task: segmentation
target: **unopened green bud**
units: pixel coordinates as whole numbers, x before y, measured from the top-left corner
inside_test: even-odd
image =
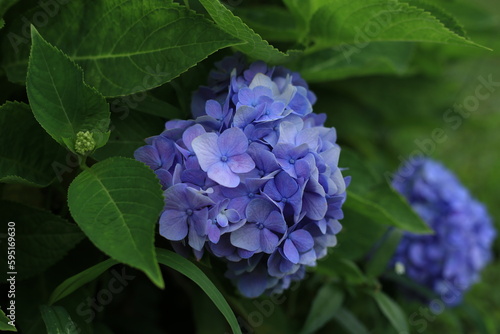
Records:
[[[75,150],[78,154],[85,155],[94,150],[95,148],[96,143],[91,132],[87,131],[83,132],[84,131],[81,131],[76,134]]]

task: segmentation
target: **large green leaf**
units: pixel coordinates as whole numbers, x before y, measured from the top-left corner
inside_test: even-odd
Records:
[[[322,0],[323,6],[319,7],[311,18],[310,25],[310,37],[316,43],[316,47],[332,46],[346,44],[362,44],[377,41],[424,42],[432,42],[476,46],[480,46],[453,31],[457,31],[455,25],[450,29],[430,13],[422,9],[403,3],[387,0],[346,0],[330,1]]]
[[[68,147],[71,151],[75,152],[75,143],[77,139],[77,133],[88,131],[93,134],[94,148],[103,146],[107,141],[110,112],[108,105],[105,100],[96,90],[84,83],[82,70],[63,53],[44,40],[32,25],[32,47],[27,78],[27,91],[31,107],[36,118],[45,130],[60,144]]]
[[[0,182],[13,183],[20,183],[32,186],[44,187],[50,184],[56,177],[54,166],[56,164],[64,164],[67,153],[66,150],[55,142],[40,126],[35,119],[28,105],[22,103],[12,102],[8,102],[0,107],[0,125],[2,129],[0,132]]]
[[[60,306],[49,306],[43,305],[39,307],[46,326],[47,332],[49,334],[75,334],[79,333],[77,327],[64,307]]]
[[[177,271],[186,276],[194,282],[207,294],[229,323],[234,334],[241,334],[241,330],[238,324],[238,322],[232,310],[222,294],[201,270],[188,260],[180,255],[165,249],[161,249],[157,248],[157,257],[159,262]]]
[[[372,294],[372,295],[378,306],[382,312],[387,318],[395,329],[400,333],[409,333],[408,317],[404,313],[400,306],[383,292],[379,291]]]
[[[305,55],[289,66],[300,73],[303,78],[310,82],[320,82],[340,79],[357,76],[364,76],[378,74],[402,74],[407,71],[414,52],[412,43],[380,42],[381,43],[371,43],[362,47],[354,45],[342,45],[335,48],[329,48]]]
[[[97,278],[98,277],[107,270],[119,262],[113,259],[108,259],[89,268],[67,279],[55,288],[51,295],[49,299],[49,304],[51,305],[69,295],[81,287]]]
[[[27,278],[42,272],[59,261],[84,238],[84,235],[76,225],[70,223],[58,216],[46,211],[29,207],[18,203],[4,201],[0,201],[0,211],[5,222],[11,221],[16,223],[15,230],[16,246],[16,269],[19,279]],[[6,258],[1,258],[0,263],[3,268],[7,267],[6,262]],[[3,271],[0,277],[6,273]]]
[[[154,173],[144,164],[135,160],[121,157],[115,157],[99,162],[76,177],[70,186],[68,192],[68,203],[72,216],[92,242],[101,250],[114,259],[144,271],[155,284],[163,288],[163,281],[155,255],[154,242],[154,231],[156,223],[164,204],[160,184]]]
[[[260,6],[257,11],[254,7],[238,7],[234,9],[233,13],[238,16],[253,30],[267,40],[291,42],[296,42],[299,35],[299,29],[294,19],[290,17],[290,12],[281,7],[268,5]]]
[[[307,334],[314,333],[332,319],[336,312],[341,306],[344,299],[344,293],[333,285],[327,284],[320,289],[314,299],[310,310],[300,334]]]
[[[12,321],[8,318],[7,317],[3,311],[3,310],[0,309],[0,330],[5,331],[10,331],[17,332],[17,331],[16,327],[12,326],[12,325],[8,323]]]
[[[271,63],[277,63],[282,62],[286,59],[287,55],[270,45],[267,41],[263,40],[261,36],[257,34],[244,23],[240,18],[236,16],[229,10],[218,0],[200,0],[200,2],[205,8],[217,24],[228,33],[237,38],[246,42],[246,44],[240,45],[236,45],[235,48],[245,53],[254,58],[262,60]]]
[[[119,116],[112,115],[111,122],[111,133],[108,143],[103,147],[97,150],[92,156],[98,160],[102,160],[108,157],[117,156],[128,157],[132,158],[135,150],[141,146],[145,145],[144,139],[153,135],[161,133],[164,129],[164,122],[161,118],[139,113],[135,111],[131,111],[129,115],[123,119]]]
[[[410,206],[404,198],[389,186],[385,180],[383,180],[369,168],[352,152],[348,150],[342,150],[340,166],[349,168],[344,173],[353,177],[348,190],[348,197],[345,205],[374,221],[381,224],[393,226],[416,233],[432,233],[432,231],[424,221],[412,210]]]
[[[207,19],[170,0],[108,0],[106,1],[72,1],[65,5],[58,15],[45,26],[40,28],[41,33],[51,43],[59,48],[83,68],[86,82],[98,89],[104,96],[114,96],[125,95],[154,88],[174,78],[219,49],[240,43],[240,40],[224,32]],[[18,82],[24,81],[23,75],[26,65],[26,55],[23,51],[23,45],[9,41],[4,41],[4,52],[8,57],[3,61],[3,65],[11,81]],[[22,25],[17,21],[19,28],[12,32],[22,36]],[[19,48],[19,52],[11,52],[14,45]]]

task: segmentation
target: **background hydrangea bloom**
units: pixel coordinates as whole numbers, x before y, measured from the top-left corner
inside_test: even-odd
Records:
[[[407,198],[414,209],[431,228],[435,231],[435,235],[416,235],[406,232],[399,245],[392,262],[403,264],[407,275],[415,281],[429,288],[442,297],[442,301],[450,305],[456,305],[461,301],[463,292],[478,280],[480,271],[490,260],[492,256],[491,249],[492,243],[496,235],[491,219],[483,204],[472,198],[468,191],[449,170],[437,162],[429,159],[421,159],[412,164],[408,164],[400,169],[393,182],[394,188]]]
[[[164,133],[146,140],[147,144],[135,151],[135,157],[153,169],[161,181],[165,191],[166,205],[160,219],[160,234],[173,242],[176,251],[182,252],[191,249],[199,259],[206,250],[228,262],[227,277],[232,278],[244,296],[255,297],[263,293],[282,292],[292,281],[304,278],[305,266],[316,266],[316,260],[327,254],[327,248],[336,245],[336,234],[340,231],[341,207],[346,197],[346,181],[337,165],[340,153],[335,130],[323,126],[326,117],[312,113],[315,96],[298,74],[281,67],[268,67],[264,62],[254,62],[247,69],[241,55],[237,55],[222,60],[210,74],[209,86],[200,88],[193,96],[192,105],[194,120],[166,122]]]

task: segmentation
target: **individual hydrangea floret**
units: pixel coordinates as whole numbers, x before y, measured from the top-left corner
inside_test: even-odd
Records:
[[[136,150],[135,157],[155,171],[164,189],[165,206],[160,218],[160,234],[170,241],[176,251],[187,255],[191,250],[198,259],[207,251],[227,262],[228,269],[226,276],[233,280],[243,295],[253,298],[265,293],[283,292],[292,281],[303,279],[307,266],[315,266],[317,260],[325,256],[328,248],[336,245],[336,235],[341,229],[342,205],[345,200],[347,182],[338,166],[340,149],[336,142],[335,129],[323,127],[326,117],[312,112],[316,97],[298,74],[281,67],[270,67],[261,61],[246,66],[241,53],[223,59],[210,74],[208,86],[201,87],[194,93],[191,107],[194,120],[169,120],[160,135],[146,139],[146,145]]]
[[[93,137],[93,134],[89,131],[80,131],[76,134],[75,149],[76,153],[83,155],[87,154],[95,149],[96,143]]]
[[[407,164],[400,169],[394,178],[393,185],[395,189],[405,196],[413,208],[428,225],[434,230],[435,234],[431,235],[418,235],[405,232],[391,264],[397,266],[400,272],[404,272],[413,280],[425,286],[440,296],[445,303],[451,306],[459,304],[465,291],[478,281],[480,272],[490,260],[492,256],[491,249],[492,243],[496,235],[491,219],[484,205],[472,198],[468,191],[449,170],[439,163],[427,158],[423,158]]]

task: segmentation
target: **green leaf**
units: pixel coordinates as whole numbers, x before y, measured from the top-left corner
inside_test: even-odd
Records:
[[[381,241],[378,247],[372,255],[370,260],[367,264],[366,269],[367,274],[373,277],[377,277],[385,272],[388,268],[388,264],[397,248],[400,242],[401,238],[403,234],[401,230],[396,229],[392,229],[387,232],[387,234]]]
[[[253,30],[267,40],[290,42],[296,42],[299,35],[299,30],[295,21],[290,16],[290,12],[281,7],[268,5],[261,5],[256,9],[252,7],[238,7],[234,9],[233,13],[238,16]]]
[[[56,171],[53,167],[55,164],[64,162],[67,154],[66,150],[58,145],[40,126],[35,119],[28,105],[16,102],[8,102],[0,107],[0,125],[3,129],[0,132],[0,182],[11,183],[20,183],[31,186],[44,187],[53,182],[56,177]]]
[[[342,325],[349,333],[354,334],[368,334],[370,333],[360,320],[356,318],[357,317],[345,308],[341,307],[335,312],[334,317],[335,321]]]
[[[432,231],[428,226],[411,208],[407,201],[399,194],[389,186],[386,181],[382,180],[367,167],[363,163],[354,153],[348,150],[342,150],[340,166],[349,168],[345,171],[345,175],[352,176],[352,181],[348,190],[348,196],[345,205],[354,210],[380,224],[394,226],[415,233],[432,233]]]
[[[342,231],[337,235],[338,244],[332,251],[335,255],[355,261],[362,259],[382,237],[387,230],[387,226],[379,224],[370,219],[369,217],[344,206],[343,209],[345,217],[342,220]]]
[[[16,253],[16,263],[15,268],[18,273],[18,279],[24,279],[40,273],[58,262],[85,237],[78,227],[74,224],[71,224],[62,218],[51,213],[43,210],[33,208],[17,203],[5,201],[0,201],[0,211],[5,221],[11,221],[15,223]],[[7,257],[0,259],[0,263],[3,268],[7,268]],[[5,275],[4,271],[1,276]]]
[[[285,61],[287,54],[283,53],[269,44],[268,42],[264,40],[244,23],[240,18],[236,16],[229,10],[218,0],[200,0],[200,2],[205,8],[210,15],[217,24],[228,33],[237,38],[246,42],[246,44],[240,45],[236,45],[235,48],[251,57],[270,63],[279,63]]]
[[[305,334],[314,333],[332,319],[336,312],[342,305],[344,298],[344,293],[333,285],[329,284],[323,286],[318,292],[313,301],[311,308],[304,325],[300,333]]]
[[[157,258],[160,263],[173,269],[186,276],[198,285],[210,298],[227,320],[235,334],[241,334],[241,330],[238,324],[238,322],[233,312],[221,293],[202,271],[191,262],[180,255],[165,249],[161,249],[157,248]]]
[[[346,44],[360,44],[378,41],[431,42],[482,47],[451,30],[430,13],[405,3],[400,3],[396,1],[378,0],[339,0],[334,2],[328,1],[321,1],[326,4],[317,9],[310,22],[310,36],[314,41],[317,48]]]
[[[141,270],[159,287],[163,289],[164,283],[155,257],[154,240],[154,230],[159,216],[164,204],[160,184],[153,171],[142,163],[132,159],[116,157],[100,162],[87,169],[75,178],[68,190],[68,203],[72,216],[92,242],[102,251],[111,257],[119,261]]]
[[[82,70],[76,65],[62,52],[45,41],[32,25],[32,47],[26,83],[29,101],[36,119],[42,126],[57,142],[75,152],[75,142],[77,138],[77,133],[87,131],[93,133],[96,148],[103,146],[107,139],[110,113],[108,105],[105,100],[96,90],[85,84]]]
[[[382,312],[390,322],[395,329],[399,332],[409,333],[408,318],[404,313],[400,306],[384,293],[379,291],[372,294],[372,295],[378,306]]]
[[[123,0],[89,1],[72,1],[66,4],[55,19],[49,20],[48,24],[40,29],[46,40],[59,48],[83,68],[85,75],[85,81],[106,96],[120,96],[148,90],[168,82],[219,49],[241,43],[241,41],[224,32],[207,19],[170,0],[148,0],[142,1]],[[17,46],[22,51],[22,42],[11,41],[3,47],[6,55],[3,65],[11,81],[18,82],[24,81],[22,74],[26,66],[26,56],[23,52],[15,53]],[[22,25],[11,33],[22,36]]]
[[[364,76],[378,74],[402,74],[408,71],[410,62],[414,53],[414,49],[411,43],[381,42],[377,43],[370,43],[365,46],[349,45],[341,45],[337,47],[323,50],[305,55],[299,58],[289,66],[301,74],[304,79],[310,82],[320,82],[341,79],[358,76]]]
[[[0,309],[0,330],[6,331],[10,331],[17,332],[17,331],[16,327],[8,323],[12,321],[8,318],[7,317],[3,311],[3,310]]]
[[[330,277],[335,278],[341,277],[345,279],[348,283],[353,284],[361,284],[366,281],[366,277],[357,265],[352,261],[346,258],[340,257],[335,254],[328,254],[326,258],[319,260],[316,268],[316,272],[321,273]],[[331,252],[335,253],[335,249]]]
[[[67,279],[55,288],[50,297],[48,303],[51,305],[69,295],[86,284],[94,280],[107,270],[119,262],[113,259],[109,259],[99,263],[71,277]]]
[[[111,133],[107,144],[103,147],[97,150],[92,156],[99,161],[109,157],[116,156],[128,157],[132,158],[135,150],[145,144],[144,139],[152,135],[161,133],[165,128],[164,126],[165,122],[160,118],[132,111],[125,118],[121,119],[121,116],[113,114],[111,120]]]
[[[49,334],[75,334],[79,333],[75,324],[64,307],[60,306],[49,306],[43,305],[39,307],[46,326],[47,332]]]

